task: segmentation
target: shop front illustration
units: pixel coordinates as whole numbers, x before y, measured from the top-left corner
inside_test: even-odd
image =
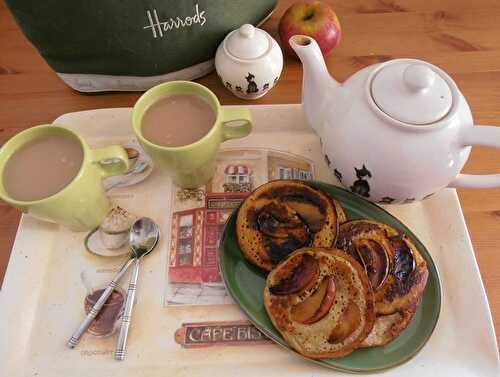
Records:
[[[174,213],[172,220],[171,248],[169,262],[169,282],[185,284],[194,283],[200,284],[207,283],[222,283],[218,270],[218,247],[225,223],[235,208],[237,208],[247,194],[243,193],[208,193],[205,197],[205,207],[188,210]]]

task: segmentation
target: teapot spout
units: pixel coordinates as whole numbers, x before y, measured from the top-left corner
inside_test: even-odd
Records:
[[[321,138],[325,110],[327,101],[332,99],[333,90],[340,89],[340,84],[330,76],[321,51],[317,43],[313,38],[303,35],[295,35],[290,38],[289,43],[292,48],[297,54],[303,65],[302,103],[306,117],[310,125]]]

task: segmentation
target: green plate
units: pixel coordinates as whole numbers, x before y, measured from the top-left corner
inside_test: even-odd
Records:
[[[385,346],[361,349],[341,358],[317,361],[311,360],[324,366],[341,371],[362,373],[379,371],[399,365],[407,361],[417,354],[431,336],[439,317],[441,304],[441,289],[437,269],[428,251],[409,229],[397,219],[380,207],[350,192],[335,186],[314,181],[313,185],[339,200],[346,212],[348,219],[352,220],[362,218],[371,219],[382,222],[402,231],[412,239],[428,265],[429,277],[422,301],[417,310],[414,318],[408,328],[402,332],[397,339]],[[299,355],[288,346],[278,331],[274,327],[264,307],[263,296],[266,274],[247,262],[244,258],[237,243],[235,222],[236,218],[235,211],[228,221],[220,246],[220,269],[228,292],[254,324],[258,328],[271,339]]]

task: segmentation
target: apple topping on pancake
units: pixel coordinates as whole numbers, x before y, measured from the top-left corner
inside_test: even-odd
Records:
[[[261,186],[245,199],[238,212],[237,219],[237,236],[239,245],[246,259],[264,270],[269,271],[284,258],[292,252],[304,246],[330,247],[334,244],[338,229],[337,207],[341,209],[340,205],[320,191],[315,189],[300,181],[293,181],[281,180],[273,181]]]
[[[336,247],[343,250],[364,266],[374,292],[375,302],[375,310],[378,315],[392,314],[411,306],[421,297],[427,281],[428,272],[426,263],[409,237],[390,226],[378,222],[367,220],[357,220],[347,222],[341,225],[336,243]]]
[[[351,301],[342,313],[336,325],[330,333],[328,338],[328,342],[331,343],[342,342],[360,325],[361,321],[361,314],[358,307],[355,303]]]
[[[262,206],[261,210],[257,216],[257,225],[262,233],[273,238],[287,238],[294,236],[298,239],[305,240],[309,235],[306,225],[294,210],[289,206],[280,204],[276,202],[270,202]]]
[[[351,353],[368,336],[375,322],[373,295],[365,269],[354,259],[341,250],[306,247],[294,252],[285,258],[269,273],[264,291],[264,302],[267,312],[273,323],[291,347],[305,356],[316,359],[340,357]]]
[[[335,287],[335,282],[333,277],[327,277],[322,280],[317,290],[306,299],[300,303],[292,307],[291,312],[292,319],[297,322],[305,324],[312,324],[322,319],[329,311],[334,302],[336,290]]]
[[[319,274],[319,265],[316,259],[307,254],[300,258],[295,260],[291,263],[295,264],[289,275],[284,277],[275,285],[269,287],[270,292],[275,295],[286,295],[298,293],[315,282]]]
[[[359,239],[354,242],[359,258],[366,271],[372,286],[375,289],[382,285],[387,277],[389,270],[389,258],[385,248],[378,243],[370,239]]]

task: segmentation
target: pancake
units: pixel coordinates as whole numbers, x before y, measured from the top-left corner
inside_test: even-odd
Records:
[[[364,266],[374,292],[375,302],[375,310],[378,315],[386,315],[395,313],[414,305],[420,298],[425,288],[428,276],[428,271],[426,263],[411,240],[408,236],[389,226],[375,221],[365,220],[347,221],[340,226],[336,247],[343,250]]]
[[[324,247],[330,247],[334,244],[338,230],[338,218],[335,204],[330,197],[300,181],[284,180],[270,182],[259,187],[244,200],[237,214],[236,230],[238,242],[243,254],[248,261],[264,270],[269,271],[291,252],[305,246]]]
[[[274,325],[293,349],[306,357],[317,359],[342,357],[352,352],[368,335],[372,329],[375,321],[373,294],[366,273],[361,265],[354,259],[341,250],[306,247],[293,252],[269,273],[264,291],[264,302],[266,310]]]
[[[407,308],[389,315],[383,315],[376,317],[375,323],[373,328],[369,335],[366,337],[360,345],[360,347],[370,347],[381,346],[389,343],[399,336],[402,331],[410,324],[416,311],[417,305],[415,304]]]

